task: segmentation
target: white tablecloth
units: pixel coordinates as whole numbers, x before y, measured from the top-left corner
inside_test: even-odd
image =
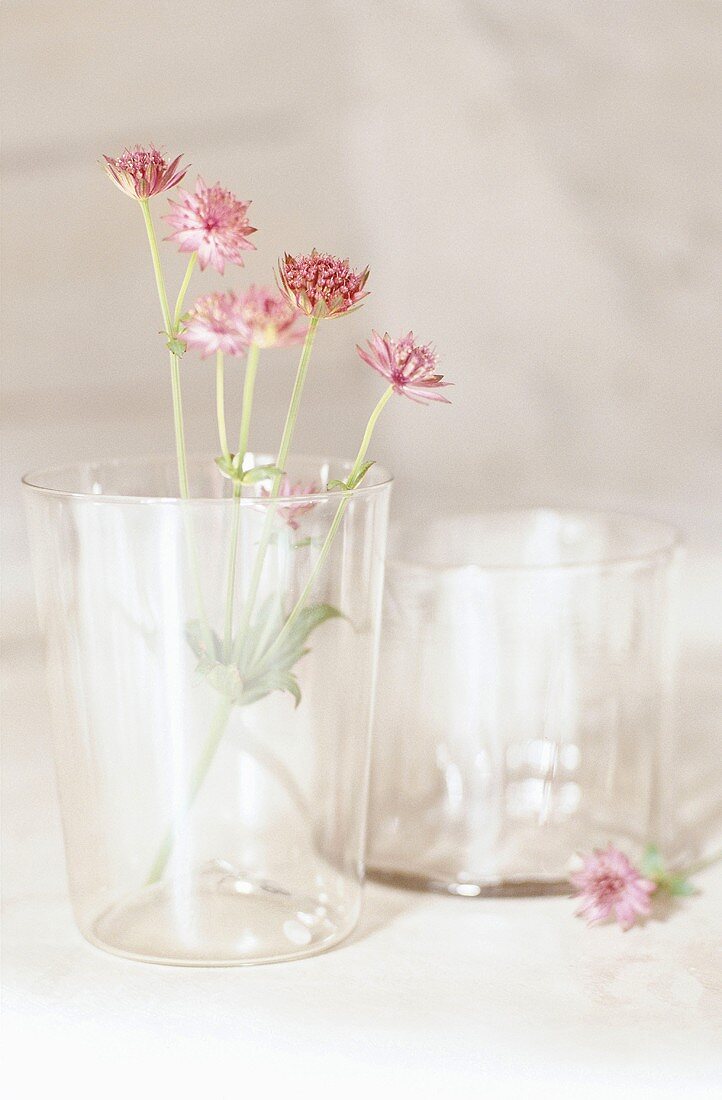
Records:
[[[346,1095],[447,1096],[452,1088],[468,1086],[473,1096],[542,1095],[713,1096],[722,1085],[722,865],[698,875],[699,893],[624,935],[615,925],[588,929],[574,915],[571,899],[455,899],[369,886],[361,925],[350,941],[325,955],[294,963],[242,969],[182,969],[139,964],[105,954],[86,944],[74,927],[67,897],[42,674],[35,645],[5,647],[5,918],[3,979],[8,1097],[36,1097],[55,1090],[61,1077],[79,1096],[184,1096],[327,1095],[336,1086]],[[706,669],[696,660],[686,667],[698,697],[697,728],[712,720],[714,661]]]

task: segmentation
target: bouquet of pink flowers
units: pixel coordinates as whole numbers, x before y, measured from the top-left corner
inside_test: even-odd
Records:
[[[105,157],[105,168],[116,185],[140,205],[148,239],[163,320],[163,335],[169,359],[180,497],[190,498],[181,386],[181,364],[188,351],[215,358],[216,414],[220,452],[215,462],[237,505],[247,495],[280,501],[276,509],[269,507],[240,609],[236,597],[236,567],[240,511],[237,507],[231,527],[223,629],[215,630],[199,606],[197,618],[187,624],[186,637],[198,660],[198,670],[218,692],[221,703],[189,790],[189,805],[203,780],[233,707],[250,705],[275,691],[289,692],[298,704],[302,698],[294,667],[307,651],[308,636],[328,619],[343,613],[327,603],[310,603],[315,584],[343,522],[350,492],[360,486],[373,463],[367,457],[377,419],[393,394],[404,395],[417,403],[447,402],[433,347],[418,342],[411,331],[397,338],[373,332],[365,347],[357,347],[359,358],[386,380],[387,386],[370,416],[348,477],[322,485],[292,480],[286,469],[317,330],[322,322],[357,310],[367,296],[368,269],[354,270],[347,260],[314,250],[304,255],[285,254],[276,266],[276,287],[258,287],[205,294],[187,310],[186,297],[196,266],[224,273],[227,264],[243,267],[245,253],[255,248],[248,212],[250,205],[216,183],[209,187],[199,176],[193,193],[179,189],[163,217],[173,230],[167,239],[190,257],[172,309],[150,208],[151,200],[177,187],[187,172],[179,156],[170,161],[154,147],[127,149],[117,158]],[[319,492],[339,494],[337,508],[304,586],[292,607],[280,613],[276,603],[258,602],[265,558],[279,521],[296,533]],[[273,462],[254,466],[249,448],[255,385],[261,350],[300,344],[301,353],[282,434]],[[226,359],[245,360],[242,412],[235,449],[229,442],[225,411]],[[173,842],[168,836],[151,871],[150,882],[161,877]]]

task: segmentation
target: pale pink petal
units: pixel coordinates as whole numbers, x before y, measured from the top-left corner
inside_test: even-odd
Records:
[[[218,183],[209,188],[199,176],[195,193],[191,194],[179,188],[180,201],[170,200],[170,212],[163,217],[176,230],[167,239],[175,241],[182,252],[194,251],[198,253],[199,264],[202,270],[211,265],[223,275],[226,261],[243,267],[242,251],[256,248],[247,238],[257,230],[249,224],[247,213],[250,203],[240,201],[230,192],[222,188]]]
[[[412,332],[394,341],[387,332],[381,337],[375,330],[367,342],[367,350],[357,346],[357,351],[361,359],[389,382],[397,393],[403,394],[416,403],[425,404],[432,401],[451,403],[437,391],[450,385],[443,381],[443,376],[436,372],[438,358],[431,346],[416,343]]]
[[[248,334],[248,342],[263,348],[287,346],[301,342],[305,338],[306,326],[303,313],[296,305],[289,302],[285,295],[273,288],[252,286],[243,294],[238,296],[237,303],[238,315]]]
[[[316,504],[312,501],[302,501],[297,504],[282,504],[277,507],[277,513],[293,531],[298,530],[301,517],[313,509]],[[314,495],[320,492],[320,487],[314,482],[306,484],[300,482],[292,483],[288,475],[284,474],[279,486],[278,496],[281,500],[298,496],[304,497]],[[270,498],[271,492],[264,487],[261,491],[261,497]]]
[[[181,338],[188,347],[198,350],[203,358],[220,350],[229,355],[239,357],[245,354],[248,344],[247,333],[239,322],[236,297],[232,292],[224,293],[216,293],[205,296],[197,301],[185,320]]]
[[[651,909],[650,896],[656,888],[656,884],[642,876],[623,853],[610,844],[605,850],[598,849],[584,859],[583,867],[570,876],[570,880],[577,890],[581,903],[577,913],[591,923],[606,919],[613,910],[617,920],[625,930],[633,925],[638,916],[647,916]]]

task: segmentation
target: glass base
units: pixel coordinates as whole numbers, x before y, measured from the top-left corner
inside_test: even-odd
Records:
[[[172,965],[207,966],[251,965],[300,959],[326,950],[343,940],[355,927],[357,916],[309,897],[299,896],[272,882],[227,874],[220,870],[201,881],[180,882],[173,880],[146,887],[103,911],[88,928],[80,928],[87,940],[100,949],[135,960]]]
[[[420,891],[440,893],[462,897],[500,898],[507,897],[532,897],[569,895],[571,888],[567,879],[511,879],[448,881],[391,869],[368,867],[366,877],[385,885]]]

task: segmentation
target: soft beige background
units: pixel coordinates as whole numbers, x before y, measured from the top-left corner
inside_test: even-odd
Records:
[[[342,1084],[345,1095],[435,1096],[486,1082],[495,1096],[601,1094],[710,1096],[720,1075],[720,867],[698,878],[701,895],[625,937],[612,926],[587,933],[565,899],[455,901],[372,888],[359,931],[347,947],[301,964],[222,973],[145,967],[90,951],[79,939],[69,912],[19,485],[20,472],[43,463],[172,449],[171,396],[140,212],[107,181],[96,161],[129,143],[155,141],[252,201],[258,251],[234,281],[266,280],[278,253],[320,247],[372,266],[371,296],[360,312],[322,328],[297,435],[298,448],[352,453],[381,385],[352,350],[374,325],[435,340],[453,389],[453,407],[421,409],[399,399],[387,409],[373,450],[397,475],[395,514],[539,503],[625,508],[672,520],[687,530],[691,551],[685,586],[677,816],[688,844],[700,848],[719,840],[721,774],[719,684],[722,620],[720,363],[722,4],[711,0],[135,0],[3,0],[3,448],[4,636],[5,996],[17,1096],[44,1094],[65,1076],[80,1096],[160,1093],[234,1095],[281,1082],[301,1097],[311,1086]],[[253,443],[272,448],[280,432],[294,368],[293,352],[265,356]],[[215,450],[212,369],[189,356],[183,370],[188,434],[192,448]],[[168,269],[179,280],[183,261],[166,245]]]
[[[374,450],[397,474],[396,512],[537,502],[634,508],[679,522],[697,539],[709,543],[719,534],[721,470],[719,285],[722,272],[719,121],[722,8],[715,0],[279,0],[270,3],[7,0],[4,5],[4,490],[6,620],[30,629],[32,612],[17,481],[22,470],[43,462],[172,448],[169,385],[139,209],[112,187],[96,164],[100,154],[150,140],[187,154],[194,168],[251,199],[258,251],[229,281],[266,280],[280,250],[328,249],[372,267],[371,296],[361,312],[323,329],[297,435],[298,448],[352,453],[380,385],[352,351],[372,326],[413,330],[436,343],[453,390],[454,407],[423,410],[399,400],[384,416]],[[265,357],[254,440],[270,447],[278,437],[294,368],[293,352]],[[189,356],[183,371],[191,447],[213,450],[212,369]],[[169,244],[165,256],[174,280],[183,263]],[[195,281],[197,291],[215,284],[210,277]]]

